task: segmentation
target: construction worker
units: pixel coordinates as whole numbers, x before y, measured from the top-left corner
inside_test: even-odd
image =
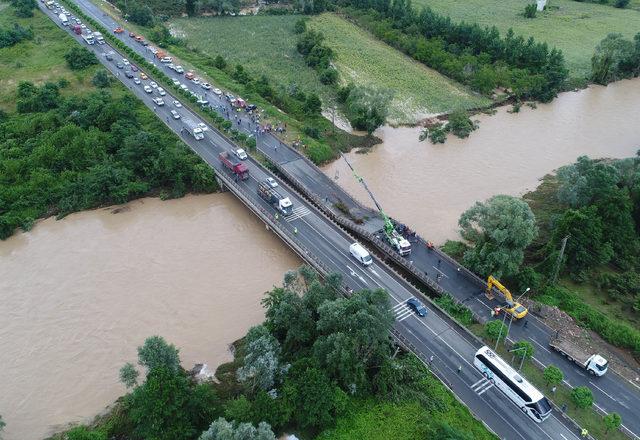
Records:
[[[587,429],[586,428],[582,428],[581,432],[581,436],[584,438],[588,437],[589,434]]]

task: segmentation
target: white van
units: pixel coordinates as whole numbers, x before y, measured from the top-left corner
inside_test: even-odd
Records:
[[[363,246],[356,242],[350,245],[349,249],[352,256],[358,261],[365,266],[371,265],[373,261],[369,253]]]

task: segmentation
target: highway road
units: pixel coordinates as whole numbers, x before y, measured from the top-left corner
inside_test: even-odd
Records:
[[[310,253],[327,270],[342,274],[345,285],[353,290],[383,288],[389,293],[391,306],[396,318],[395,328],[419,350],[423,360],[433,356],[432,369],[445,380],[457,396],[491,429],[504,439],[578,439],[577,435],[563,418],[555,414],[541,424],[532,421],[493,386],[477,393],[475,386],[483,381],[483,377],[471,364],[475,352],[479,347],[479,342],[428,305],[429,312],[426,318],[420,318],[407,308],[406,301],[419,294],[410,284],[378,259],[368,268],[360,265],[349,255],[348,247],[354,240],[295,192],[286,184],[250,158],[245,162],[250,170],[250,178],[229,187],[232,191],[249,199],[251,208],[258,214],[268,211],[275,220],[275,209],[257,196],[257,185],[267,177],[273,177],[280,183],[281,189],[293,202],[294,214],[289,217],[279,216],[277,228],[296,241],[305,251]],[[218,159],[218,154],[223,151],[231,152],[237,147],[211,127],[205,132],[205,139],[198,141],[183,132],[183,117],[202,122],[201,118],[184,107],[178,107],[171,103],[177,99],[169,93],[163,97],[166,105],[158,106],[150,99],[158,96],[156,90],[151,94],[145,93],[142,87],[151,81],[144,81],[137,86],[132,79],[126,78],[116,64],[123,59],[109,44],[87,46],[67,28],[61,26],[55,15],[40,4],[41,9],[56,23],[78,42],[94,52],[107,69],[119,79],[173,131],[220,175],[229,175]],[[80,1],[83,10],[110,30],[117,25],[89,2]],[[107,61],[103,54],[112,50],[117,54],[112,62]],[[182,116],[174,120],[169,110],[175,110]],[[141,46],[131,42],[131,46],[144,50]],[[247,129],[251,129],[250,123],[245,122]]]

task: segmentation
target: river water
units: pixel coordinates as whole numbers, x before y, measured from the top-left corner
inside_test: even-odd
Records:
[[[123,211],[115,214],[109,208],[73,214],[61,221],[50,219],[39,222],[31,232],[17,234],[0,244],[0,412],[7,424],[4,440],[37,440],[73,421],[87,421],[126,391],[118,381],[118,369],[127,361],[136,362],[136,348],[147,336],[158,334],[179,347],[183,365],[187,368],[203,362],[213,367],[229,359],[228,344],[244,335],[250,326],[260,323],[265,317],[259,303],[263,293],[281,281],[284,272],[302,263],[291,252],[230,194],[215,194],[168,201],[145,199],[129,203]]]
[[[426,238],[441,244],[447,239],[457,238],[457,221],[461,213],[477,201],[486,199],[496,194],[520,195],[536,187],[539,179],[556,168],[574,162],[579,155],[587,155],[593,158],[606,157],[618,158],[632,156],[640,147],[640,79],[617,82],[607,87],[593,86],[579,92],[563,93],[550,104],[539,104],[535,110],[523,105],[519,114],[510,114],[502,107],[495,116],[481,115],[473,118],[480,121],[479,128],[466,139],[459,139],[450,135],[445,144],[432,145],[429,141],[418,142],[419,129],[382,127],[375,134],[384,141],[367,155],[351,153],[347,156],[358,174],[363,177],[385,211],[394,217],[410,225]],[[337,181],[360,201],[372,206],[369,196],[351,174],[343,160],[338,160],[324,168],[326,173]]]

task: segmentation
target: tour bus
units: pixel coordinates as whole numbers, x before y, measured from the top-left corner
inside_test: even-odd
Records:
[[[520,409],[537,423],[544,421],[551,413],[552,408],[546,397],[537,389],[521,376],[506,362],[502,359],[488,347],[485,346],[478,350],[474,358],[474,365],[484,376],[517,405]]]

